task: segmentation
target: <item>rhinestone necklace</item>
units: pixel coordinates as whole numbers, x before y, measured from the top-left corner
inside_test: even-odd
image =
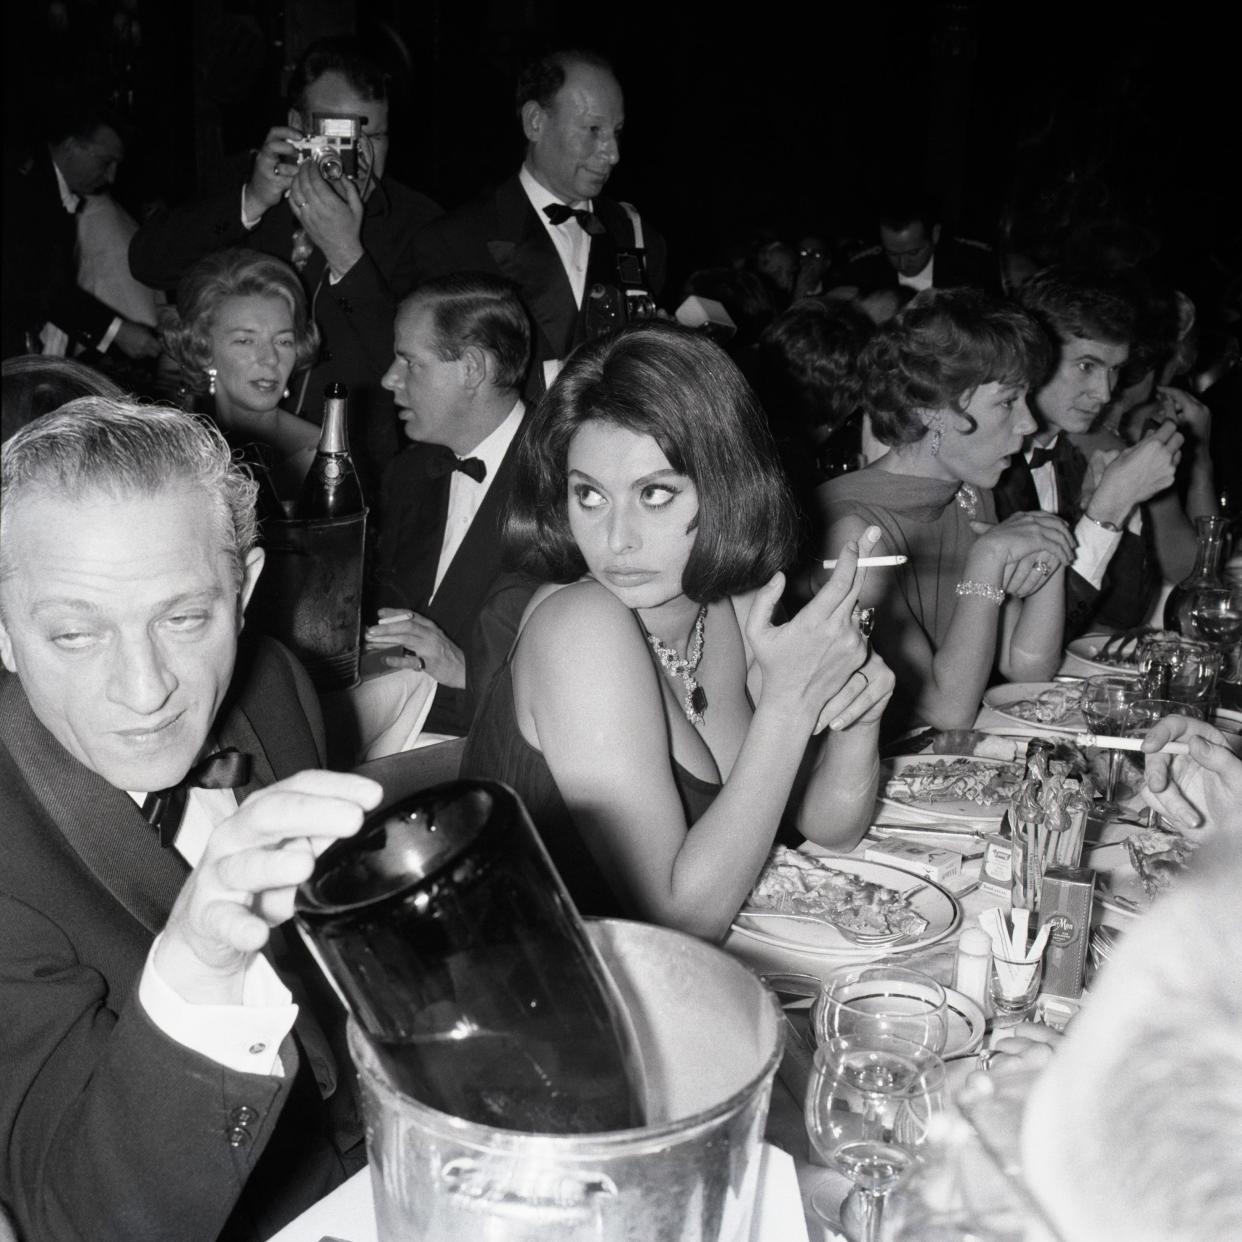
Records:
[[[707,604],[702,604],[698,612],[685,659],[679,656],[656,636],[648,633],[647,639],[664,671],[669,675],[680,680],[684,688],[682,708],[688,720],[695,725],[702,725],[704,721],[703,713],[708,705],[706,692],[694,676],[702,657],[704,642],[704,632]]]

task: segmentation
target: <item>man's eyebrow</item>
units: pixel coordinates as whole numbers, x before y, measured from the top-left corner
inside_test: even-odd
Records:
[[[32,605],[31,613],[35,615],[46,612],[60,610],[98,614],[104,611],[95,601],[67,596],[53,596],[40,599]],[[199,591],[179,593],[161,600],[154,606],[153,611],[158,613],[196,603],[205,603],[214,602],[224,596],[221,587],[210,587]]]

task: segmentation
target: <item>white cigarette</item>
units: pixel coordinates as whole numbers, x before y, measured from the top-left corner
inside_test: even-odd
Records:
[[[1079,741],[1082,745],[1099,749],[1130,751],[1142,751],[1143,739],[1089,734],[1080,735]],[[1187,743],[1174,740],[1167,743],[1158,750],[1146,753],[1155,754],[1189,754],[1189,747]]]
[[[380,617],[373,625],[380,626],[407,621],[412,619],[412,613],[406,612],[402,612],[395,615]]]
[[[898,566],[906,563],[908,559],[906,555],[888,555],[875,557],[864,557],[859,559],[856,564],[860,568],[887,567]],[[834,569],[839,562],[835,559],[821,561],[822,566],[827,569]]]

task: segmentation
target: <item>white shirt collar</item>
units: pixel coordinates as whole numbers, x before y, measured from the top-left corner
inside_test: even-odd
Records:
[[[71,191],[53,156],[51,160],[56,179],[61,202],[66,212],[70,214],[76,214],[82,198]]]
[[[549,223],[542,209],[551,204],[564,202],[538,181],[524,162],[519,173],[519,180],[530,202],[545,223]],[[591,201],[583,199],[571,202],[567,205],[574,208],[591,210]]]
[[[524,402],[519,398],[504,420],[481,442],[464,456],[481,459],[487,468],[484,484],[490,484],[499,468],[515,437],[523,419],[525,408]]]
[[[1050,452],[1056,444],[1060,434],[1059,430],[1053,437],[1044,444],[1037,446],[1034,440],[1032,440],[1030,447],[1024,450],[1024,456],[1029,464],[1033,456],[1036,447],[1040,447]],[[1044,463],[1049,466],[1052,463]]]

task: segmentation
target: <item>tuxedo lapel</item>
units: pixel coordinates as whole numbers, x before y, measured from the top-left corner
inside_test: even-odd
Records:
[[[37,719],[16,676],[5,675],[0,686],[0,731],[14,760],[53,825],[92,873],[142,925],[154,934],[163,928],[173,903],[186,878],[186,866],[176,851],[161,849],[156,836],[129,795],[113,787],[69,754]]]
[[[555,247],[517,179],[513,178],[501,186],[496,193],[498,237],[487,241],[488,250],[502,275],[514,281],[521,289],[528,308],[546,341],[549,358],[564,358],[572,346],[579,313],[570,283]]]
[[[1036,489],[1026,457],[1020,452],[1013,456],[993,491],[998,516],[1002,521],[1013,513],[1039,510],[1040,506]]]
[[[1058,511],[1060,516],[1071,522],[1079,517],[1081,496],[1087,468],[1083,454],[1070,440],[1068,434],[1062,433],[1054,449],[1052,464],[1058,491]]]

